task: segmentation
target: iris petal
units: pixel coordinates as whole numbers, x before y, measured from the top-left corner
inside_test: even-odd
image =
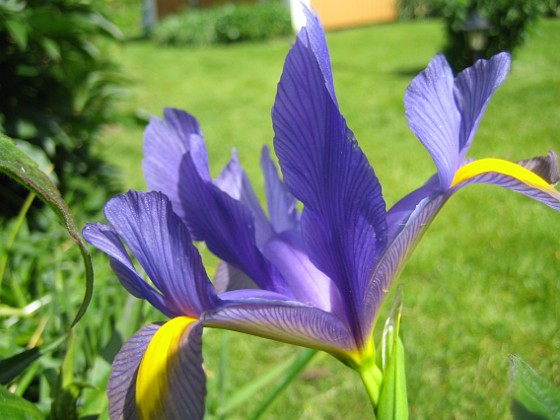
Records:
[[[181,197],[183,201],[189,228],[197,237],[205,241],[209,249],[218,257],[245,273],[262,288],[284,294],[291,295],[278,271],[262,256],[256,242],[254,217],[249,208],[220,189],[211,182],[206,181],[199,176],[191,156],[187,154],[184,158],[181,167],[181,178],[189,181],[181,183]]]
[[[528,169],[515,163],[499,159],[483,159],[473,161],[464,166],[457,171],[453,184],[454,189],[458,189],[464,186],[474,183],[483,183],[497,185],[520,193],[542,202],[550,207],[560,211],[560,193],[545,180],[535,173]]]
[[[138,298],[146,299],[151,304],[167,316],[171,316],[178,311],[177,307],[168,303],[162,295],[147,283],[137,272],[124,247],[115,230],[111,227],[97,223],[98,224],[87,224],[83,231],[83,235],[86,240],[100,250],[108,255],[110,259],[110,263],[119,280],[129,293]]]
[[[387,232],[385,216],[385,205],[378,180],[338,108],[334,93],[327,49],[320,24],[317,19],[308,15],[308,25],[301,31],[294,46],[288,54],[279,85],[272,115],[275,133],[274,144],[286,185],[291,193],[305,205],[301,222],[303,236],[312,262],[336,283],[347,304],[347,322],[353,327],[357,340],[370,332],[361,331],[360,322],[354,309],[359,307],[368,274],[377,253],[385,245]]]
[[[425,198],[418,204],[405,223],[377,261],[372,271],[370,272],[362,310],[362,317],[369,322],[365,327],[372,328],[375,317],[385,296],[389,291],[390,286],[398,276],[408,258],[423,234],[427,229],[452,192],[442,194],[433,194]]]
[[[457,107],[461,115],[461,124],[459,136],[459,163],[463,160],[471,144],[478,125],[491,97],[496,90],[504,81],[509,71],[511,59],[509,53],[500,53],[487,60],[479,60],[472,66],[459,73],[455,81],[455,90],[454,90]]]
[[[162,325],[152,338],[143,356],[138,372],[136,383],[136,401],[137,411],[141,419],[163,418],[168,419],[202,419],[204,414],[204,400],[206,393],[206,383],[205,374],[202,368],[202,324],[195,319],[184,317],[177,317]]]
[[[179,175],[182,156],[188,152],[192,155],[200,175],[205,179],[210,179],[207,153],[201,129],[196,119],[185,111],[169,108],[165,108],[163,120],[153,117],[145,130],[143,152],[144,152],[143,167],[145,177],[149,190],[163,192],[169,197],[173,204],[173,209],[180,218],[184,219],[184,212],[179,196]]]
[[[441,188],[447,188],[451,182],[455,171],[459,164],[458,156],[459,150],[458,142],[460,127],[460,114],[456,106],[453,93],[454,82],[452,70],[442,54],[438,54],[429,64],[426,69],[416,76],[408,87],[405,94],[405,105],[408,122],[411,129],[431,155],[437,168]]]
[[[337,317],[330,313],[295,302],[283,301],[277,301],[266,299],[248,299],[228,301],[219,309],[205,313],[202,319],[206,326],[229,329],[279,341],[322,350],[344,359],[348,359],[358,354],[358,350],[348,327]]]
[[[270,221],[275,232],[280,233],[289,230],[294,230],[299,229],[299,214],[297,210],[295,198],[289,193],[284,183],[279,179],[276,167],[270,157],[268,147],[264,146],[262,150],[261,157],[261,164],[265,178],[265,187]]]
[[[168,306],[174,308],[174,315],[188,315],[198,317],[201,312],[216,305],[217,299],[211,283],[206,275],[200,256],[191,241],[189,233],[178,217],[171,209],[171,204],[165,195],[156,192],[142,193],[132,191],[128,193],[111,199],[104,208],[107,219],[124,240],[151,280],[164,297]]]
[[[254,219],[256,243],[259,247],[271,237],[272,233],[272,228],[256,196],[249,180],[245,172],[239,163],[236,152],[234,149],[232,153],[232,158],[214,182],[217,187],[231,197],[243,204],[251,213]]]
[[[109,414],[111,419],[128,419],[137,418],[136,403],[136,377],[138,369],[145,351],[154,335],[159,329],[161,325],[155,324],[149,324],[141,329],[128,340],[124,344],[116,356],[112,364],[111,374],[108,382],[107,391],[109,402]]]

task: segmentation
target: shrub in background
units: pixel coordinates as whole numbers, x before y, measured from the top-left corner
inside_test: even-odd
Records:
[[[441,16],[442,9],[444,4],[444,0],[398,0],[397,5],[398,8],[399,18],[404,20],[425,18],[432,17],[437,17]]]
[[[526,40],[529,30],[539,17],[551,12],[554,8],[554,1],[558,4],[558,0],[461,0],[445,4],[443,11],[446,30],[447,41],[444,51],[453,68],[457,72],[471,65],[475,58],[475,54],[469,47],[467,37],[464,29],[470,14],[475,11],[482,17],[491,25],[487,31],[487,42],[483,49],[478,53],[476,58],[488,58],[501,51],[508,51],[512,53]]]
[[[251,4],[228,4],[213,8],[200,10],[196,9],[190,9],[178,15],[169,17],[163,20],[157,26],[154,33],[154,39],[160,43],[170,45],[189,45],[198,46],[219,43],[229,43],[247,41],[260,41],[292,33],[290,11],[283,2],[274,1]]]
[[[122,94],[123,77],[119,75],[117,66],[108,58],[104,50],[121,37],[120,31],[99,12],[100,4],[90,0],[29,0],[25,2],[11,0],[0,2],[0,93],[0,130],[10,137],[22,139],[46,156],[53,165],[62,193],[70,199],[98,209],[109,194],[115,191],[114,173],[92,150],[93,143],[104,124],[114,119],[114,99]],[[3,180],[1,193],[5,197],[14,191],[11,185],[7,191],[8,182]],[[11,213],[10,200],[4,200],[3,214]],[[20,203],[13,203],[12,207],[17,207]]]

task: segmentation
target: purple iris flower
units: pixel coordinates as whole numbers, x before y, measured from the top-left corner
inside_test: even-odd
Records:
[[[151,193],[131,192],[111,199],[104,208],[108,225],[90,223],[84,230],[84,238],[109,256],[111,265],[124,287],[134,296],[147,300],[171,320],[146,326],[126,342],[114,360],[108,390],[111,417],[174,418],[202,418],[204,411],[205,383],[201,352],[203,327],[224,328],[325,351],[359,372],[366,384],[383,380],[376,362],[372,332],[378,311],[391,285],[419,239],[446,200],[457,190],[470,183],[490,183],[517,191],[560,211],[560,194],[552,185],[559,179],[556,154],[515,163],[497,159],[470,160],[465,158],[486,105],[509,71],[510,57],[505,53],[480,61],[455,77],[444,57],[438,54],[412,82],[405,95],[406,114],[411,128],[434,159],[438,173],[387,211],[379,181],[340,112],[334,90],[330,61],[323,29],[317,17],[308,11],[307,22],[287,56],[272,113],[275,150],[283,176],[282,182],[266,147],[262,150],[261,163],[265,178],[268,217],[262,208],[234,152],[231,160],[215,180],[210,176],[207,152],[198,122],[184,111],[166,109],[163,120],[153,118],[146,130],[143,169]],[[212,283],[208,277],[192,241],[202,241],[222,260]],[[124,244],[150,279],[144,280],[135,267]],[[297,209],[297,200],[303,204],[301,215]]]

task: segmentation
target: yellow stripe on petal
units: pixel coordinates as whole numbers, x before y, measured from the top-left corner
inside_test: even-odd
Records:
[[[162,398],[168,390],[168,364],[173,358],[179,349],[179,345],[181,337],[184,331],[189,325],[199,320],[189,317],[178,317],[172,319],[161,326],[155,334],[149,344],[140,364],[137,376],[136,387],[136,401],[138,417],[141,419],[157,418],[157,413],[162,411]]]
[[[471,162],[460,168],[455,174],[451,187],[453,187],[476,176],[486,173],[492,172],[510,176],[530,186],[547,189],[552,189],[549,183],[533,172],[515,163],[501,159],[487,158]]]

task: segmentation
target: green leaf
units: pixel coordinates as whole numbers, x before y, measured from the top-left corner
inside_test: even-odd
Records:
[[[551,420],[560,418],[560,388],[553,387],[524,361],[518,355],[511,355],[510,360],[512,364],[511,370],[513,386],[513,395],[512,414],[514,419],[549,419]]]
[[[11,393],[4,387],[0,387],[0,413],[2,413],[2,418],[11,419],[24,419],[28,420],[37,419],[43,419],[44,417],[35,405],[21,397],[18,396]]]
[[[22,373],[32,362],[38,359],[41,355],[39,348],[35,347],[5,359],[0,360],[0,384],[5,385],[9,384],[12,380]]]
[[[408,410],[405,366],[404,347],[399,335],[400,322],[402,310],[402,303],[403,299],[400,287],[397,291],[397,297],[384,327],[381,351],[382,351],[383,379],[379,400],[377,407],[376,414],[378,420],[403,420],[408,419]]]
[[[51,208],[58,216],[63,223],[70,236],[80,248],[85,270],[85,293],[83,301],[74,320],[72,325],[75,325],[81,318],[85,312],[88,306],[92,296],[93,284],[93,269],[90,255],[81,237],[72,214],[66,203],[62,198],[57,188],[43,172],[39,170],[36,164],[17,148],[12,140],[4,135],[0,133],[0,171],[6,174],[33,192]]]
[[[0,360],[0,384],[4,385],[8,384],[19,375],[33,362],[43,355],[53,350],[68,339],[66,334],[59,337],[53,341],[40,347],[35,347],[31,349],[25,350],[13,356]]]
[[[8,31],[10,35],[15,42],[21,50],[25,50],[27,46],[28,36],[28,31],[26,25],[22,22],[18,20],[14,20],[10,19],[5,24]]]

